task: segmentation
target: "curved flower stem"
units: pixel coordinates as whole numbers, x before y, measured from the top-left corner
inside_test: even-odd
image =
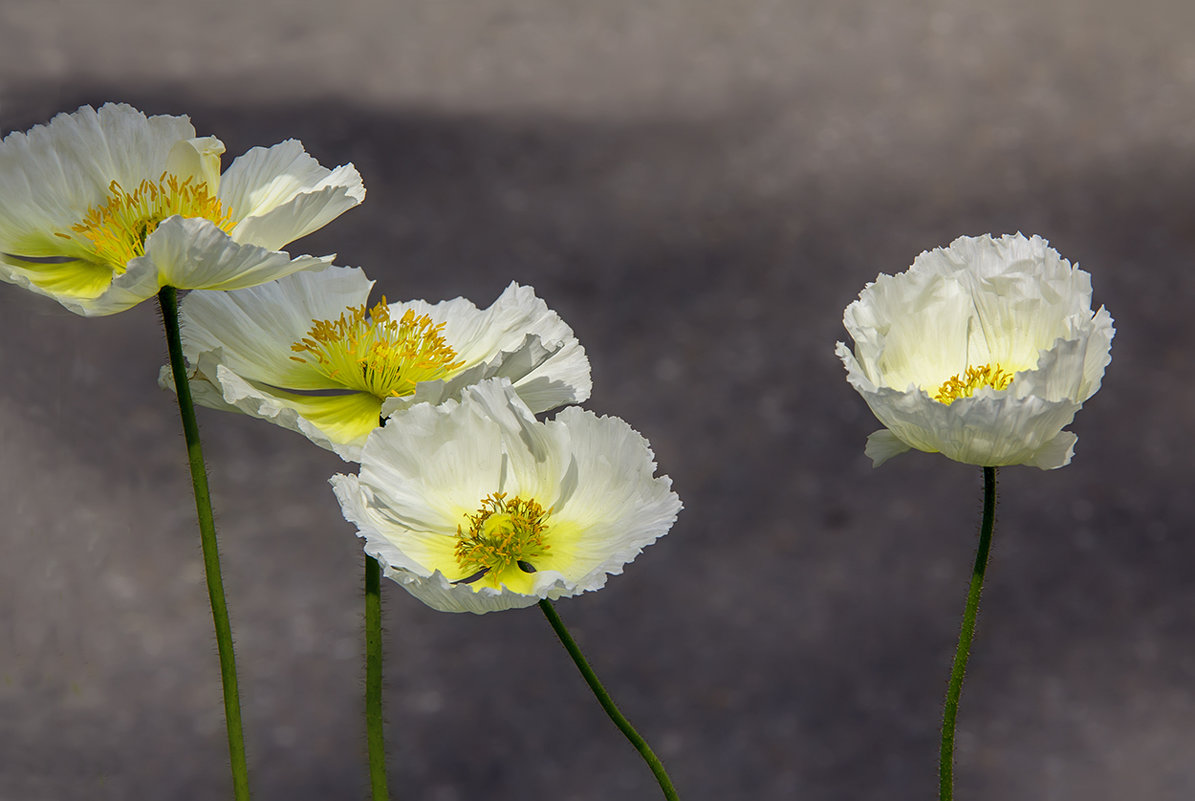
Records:
[[[996,467],[984,467],[984,503],[979,542],[965,607],[962,625],[949,683],[944,709],[939,770],[940,782],[939,801],[950,801],[953,797],[953,775],[954,743],[958,705],[971,643],[973,639],[979,602],[988,561],[994,525],[996,494]]]
[[[370,780],[373,801],[389,801],[386,775],[382,706],[382,663],[383,655],[381,625],[380,584],[380,565],[374,557],[366,555],[365,564],[365,615],[366,671],[365,709]]]
[[[158,294],[188,455],[199,524],[206,577],[216,636],[223,687],[225,714],[235,801],[246,801],[250,798],[247,767],[232,636],[222,581],[214,520],[198,428],[184,361],[179,328],[177,292],[173,287],[163,287]]]
[[[639,752],[654,774],[666,798],[670,801],[678,801],[679,797],[664,767],[645,740],[622,714],[591,668],[551,603],[546,599],[542,599],[538,604],[561,642],[570,655],[603,708],[616,725]]]

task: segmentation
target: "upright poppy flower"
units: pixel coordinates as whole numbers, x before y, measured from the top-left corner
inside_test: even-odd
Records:
[[[646,440],[618,417],[600,417],[572,405],[548,422],[538,422],[506,379],[493,379],[465,388],[460,401],[416,405],[396,413],[364,444],[359,475],[335,475],[331,480],[346,518],[357,526],[368,553],[379,561],[387,575],[429,606],[444,611],[480,613],[522,607],[603,587],[609,575],[618,573],[646,547],[668,531],[682,506],[667,476],[655,476],[654,456]]]
[[[1049,470],[1069,464],[1077,437],[1064,429],[1087,399],[1098,390],[1109,359],[1114,321],[1103,307],[1092,313],[1090,275],[1061,258],[1042,238],[1019,235],[960,237],[949,246],[922,253],[904,274],[878,276],[844,312],[844,325],[854,340],[853,351],[840,341],[835,350],[845,366],[849,383],[861,394],[884,428],[868,437],[866,451],[876,465],[911,448],[942,454],[955,461],[989,467],[1026,464]]]

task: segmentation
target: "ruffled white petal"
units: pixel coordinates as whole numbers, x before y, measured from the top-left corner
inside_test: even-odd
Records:
[[[481,310],[463,297],[431,305],[423,301],[391,304],[391,314],[395,319],[408,309],[444,324],[445,339],[464,363],[459,371],[443,380],[420,384],[413,396],[387,399],[383,407],[384,416],[417,403],[437,403],[459,395],[464,388],[492,378],[507,378],[532,412],[538,414],[561,406],[586,401],[592,390],[590,366],[586,353],[567,324],[527,287],[512,282],[488,309]]]
[[[956,461],[987,466],[1029,464],[1048,470],[1069,463],[1076,437],[1062,430],[1082,405],[1098,388],[1111,355],[1112,319],[1103,308],[1092,314],[1090,276],[1062,259],[1040,238],[1019,236],[960,238],[949,246],[921,254],[906,274],[877,277],[844,312],[844,324],[856,343],[853,351],[840,342],[835,349],[851,382],[887,430],[869,436],[866,452],[877,465],[908,448],[941,453]],[[1005,390],[982,388],[947,405],[931,398],[946,379],[982,365],[996,365],[1016,375]]]
[[[548,347],[554,348],[574,338],[572,329],[536,295],[532,288],[512,282],[488,308],[480,312],[470,303],[457,303],[446,309],[443,317],[447,334],[459,356],[469,364],[485,360],[494,352],[511,351],[520,345],[528,333],[535,335]]]
[[[1070,432],[1062,431],[1043,445],[1025,460],[1025,464],[1045,470],[1054,469],[1068,465],[1073,457],[1074,447],[1077,441],[1077,436]]]
[[[1039,351],[1049,348],[1059,338],[1068,339],[1074,337],[1073,322],[1090,319],[1091,286],[1089,274],[1071,267],[1039,236],[1028,238],[1019,235],[1000,237],[960,237],[947,248],[941,248],[921,254],[907,275],[930,281],[948,278],[963,283],[974,306],[973,325],[988,352],[972,360],[971,364],[993,361],[1019,368],[1035,365]]]
[[[867,437],[865,449],[865,455],[873,460],[873,467],[878,467],[890,459],[910,450],[910,446],[901,440],[897,436],[887,429],[880,429]]]
[[[353,165],[344,165],[332,170],[323,167],[305,151],[301,143],[295,140],[288,140],[269,148],[253,148],[233,162],[223,176],[219,196],[230,207],[233,218],[239,221],[232,234],[235,239],[277,249],[322,227],[345,211],[362,202],[365,195],[362,179]]]
[[[105,203],[113,180],[128,190],[136,187],[142,180],[158,178],[175,143],[196,136],[188,117],[148,116],[125,104],[105,104],[98,111],[87,105],[72,113],[56,115],[48,124],[35,126],[26,133],[12,132],[0,144],[0,227],[0,252],[34,257],[63,255],[64,239],[54,236],[55,232],[68,232],[90,207]]]
[[[421,404],[398,412],[380,429],[371,434],[363,451],[360,477],[339,475],[331,479],[347,519],[357,525],[368,551],[383,563],[387,575],[424,602],[443,611],[485,612],[532,605],[541,599],[562,597],[597,588],[671,527],[681,506],[666,476],[654,477],[655,465],[648,443],[621,420],[570,408],[548,423],[538,423],[507,380],[491,380],[469,388],[460,400],[436,406]],[[453,556],[457,530],[488,495],[495,492],[535,499],[548,510],[548,549],[516,593],[508,588],[452,583],[462,571]]]
[[[1101,306],[1094,316],[1088,333],[1084,358],[1084,378],[1077,396],[1079,400],[1086,401],[1100,389],[1104,373],[1111,360],[1110,348],[1115,332],[1110,314]]]
[[[587,354],[579,342],[574,337],[555,350],[549,350],[540,343],[539,348],[525,347],[514,354],[505,356],[491,376],[510,379],[519,396],[536,415],[566,405],[581,403],[589,399],[592,390],[591,369]]]
[[[236,242],[205,219],[172,217],[161,223],[145,242],[146,255],[130,263],[130,271],[140,259],[148,259],[156,266],[161,285],[184,289],[207,289],[230,290],[247,288],[278,279],[299,271],[321,268],[329,265],[333,256],[318,257],[302,256],[292,259],[287,253]]]
[[[934,376],[940,376],[938,382],[965,369],[971,358],[980,363],[987,361],[985,343],[973,336],[971,311],[973,306],[969,292],[960,282],[949,279],[923,282],[907,287],[891,277],[881,276],[873,287],[874,292],[893,295],[892,302],[906,305],[910,313],[878,318],[875,323],[883,325],[884,338],[865,351],[861,360],[869,377],[876,383],[902,388]],[[858,317],[865,308],[861,306],[855,310]]]
[[[554,521],[579,532],[572,542],[557,548],[557,557],[569,566],[560,568],[568,580],[580,590],[594,590],[604,585],[607,575],[616,575],[646,547],[669,530],[682,507],[667,476],[654,477],[656,466],[649,442],[618,417],[602,417],[576,407],[568,407],[546,426],[557,435],[560,449],[571,454],[572,459],[560,466],[564,469],[557,483],[562,491],[553,509]]]
[[[364,188],[355,169],[342,167],[332,170],[325,168],[306,152],[301,142],[292,139],[267,147],[254,147],[233,161],[224,173],[219,196],[230,207],[234,219],[240,220],[250,217],[259,217],[289,202],[301,194],[340,183],[361,201],[364,197]]]
[[[475,405],[450,401],[439,406],[419,405],[396,415],[370,437],[361,456],[361,478],[377,495],[382,508],[412,529],[447,535],[453,535],[465,515],[476,512],[481,499],[496,491],[518,493],[520,489],[512,479],[501,426],[486,420]]]
[[[217,194],[220,182],[221,155],[225,152],[225,145],[214,136],[207,136],[181,140],[175,143],[168,155],[164,170],[184,182],[189,180],[198,185],[205,185],[212,194]]]

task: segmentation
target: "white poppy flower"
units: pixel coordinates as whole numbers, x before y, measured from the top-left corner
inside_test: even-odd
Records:
[[[300,272],[266,285],[230,292],[192,292],[181,302],[180,315],[184,354],[196,369],[191,387],[199,404],[247,413],[299,432],[350,461],[357,461],[367,435],[380,424],[378,419],[417,402],[439,402],[458,395],[464,387],[494,376],[509,378],[525,403],[536,413],[588,399],[591,389],[589,361],[569,326],[528,288],[512,283],[488,309],[481,310],[463,297],[434,304],[420,301],[369,306],[367,300],[373,283],[357,268],[330,267],[320,271]],[[163,367],[161,382],[170,387],[168,371]]]
[[[1042,238],[1019,235],[960,237],[948,247],[922,253],[907,272],[894,276],[880,274],[844,312],[844,325],[856,343],[853,352],[839,341],[836,351],[847,371],[847,377],[885,428],[869,436],[866,451],[876,466],[909,448],[940,453],[955,461],[984,466],[1027,464],[1050,470],[1070,463],[1077,436],[1064,430],[1083,403],[1098,390],[1109,359],[1114,321],[1103,307],[1092,313],[1090,275],[1061,258]]]
[[[520,607],[601,588],[610,574],[617,574],[648,545],[668,531],[682,506],[667,476],[654,477],[655,459],[647,441],[618,417],[599,417],[575,406],[564,409],[551,422],[538,422],[506,379],[492,379],[465,389],[460,401],[416,405],[397,413],[367,439],[358,475],[335,475],[330,479],[347,520],[355,524],[369,554],[376,558],[389,576],[421,601],[441,611],[480,613]]]
[[[295,139],[267,148],[254,148],[236,159],[221,176],[219,159],[225,148],[216,137],[198,137],[187,116],[147,116],[126,104],[106,104],[97,111],[88,105],[23,133],[11,133],[0,145],[0,279],[52,298],[78,314],[93,316],[118,313],[156,294],[163,285],[183,289],[238,289],[264,283],[293,272],[328,264],[332,257],[292,259],[278,248],[321,227],[364,199],[362,180],[352,164],[329,170],[319,165]]]

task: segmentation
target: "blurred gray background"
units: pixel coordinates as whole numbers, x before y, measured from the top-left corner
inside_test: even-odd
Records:
[[[665,760],[684,799],[914,800],[934,797],[940,708],[977,534],[981,471],[920,453],[871,469],[862,445],[876,425],[832,354],[844,308],[868,281],[961,234],[1037,232],[1093,275],[1096,304],[1107,304],[1119,329],[1103,389],[1076,418],[1076,461],[1060,471],[1004,470],[993,559],[961,711],[957,776],[959,798],[1189,801],[1195,794],[1195,645],[1191,482],[1195,113],[1195,5],[1177,0],[841,0],[835,3],[730,0],[178,2],[4,0],[0,8],[0,131],[22,130],[82,104],[124,99],[151,113],[184,113],[229,145],[225,163],[248,148],[296,136],[327,166],[354,161],[369,187],[365,204],[292,248],[364,267],[391,299],[467,296],[486,306],[511,279],[531,284],[574,328],[593,360],[593,410],[623,417],[648,437],[686,506],[675,528],[601,591],[557,605],[620,704]],[[8,801],[230,798],[216,656],[177,409],[154,380],[166,353],[153,303],[111,318],[85,320],[8,285],[0,285],[0,800]],[[201,410],[238,653],[254,796],[263,801],[365,798],[360,545],[324,482],[347,465],[294,434],[251,419]],[[600,711],[537,609],[475,617],[435,613],[389,583],[384,588],[389,766],[395,800],[659,798],[649,771]]]

